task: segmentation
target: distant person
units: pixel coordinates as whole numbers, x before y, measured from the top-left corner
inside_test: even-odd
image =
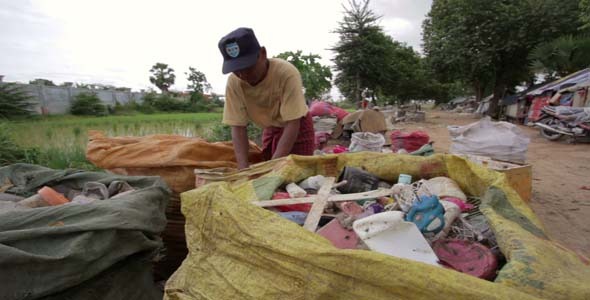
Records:
[[[361,102],[361,108],[363,109],[367,109],[369,104],[367,100],[365,99],[364,98]]]
[[[250,121],[263,128],[262,144],[264,157],[268,160],[285,156],[291,154],[312,155],[315,149],[315,137],[312,118],[309,113],[303,93],[301,75],[293,65],[286,61],[276,58],[267,58],[267,53],[265,47],[261,47],[252,29],[248,28],[238,28],[225,36],[219,41],[218,46],[224,60],[222,70],[223,74],[232,73],[228,79],[226,87],[226,97],[222,122],[232,127],[232,139],[239,169],[248,167],[248,139],[246,127]]]

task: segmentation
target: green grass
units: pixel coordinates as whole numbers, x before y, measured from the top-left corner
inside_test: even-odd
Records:
[[[69,145],[86,145],[89,130],[97,130],[102,131],[108,136],[143,136],[153,134],[177,134],[185,136],[203,136],[205,125],[220,121],[221,113],[179,113],[177,114],[156,114],[124,116],[91,117],[71,116],[53,116],[35,119],[31,121],[14,121],[8,123],[10,133],[16,143],[22,146],[36,146],[42,149],[57,148]]]
[[[35,148],[40,150],[39,164],[52,168],[59,169],[72,168],[97,169],[85,159],[86,146],[88,142],[88,130],[101,130],[108,136],[142,136],[156,134],[173,134],[194,137],[205,137],[211,134],[209,130],[210,125],[221,121],[221,113],[175,113],[173,114],[141,114],[125,116],[86,117],[69,115],[61,116],[36,117],[31,120],[25,120],[7,122],[5,126],[11,139],[19,146],[25,148]]]

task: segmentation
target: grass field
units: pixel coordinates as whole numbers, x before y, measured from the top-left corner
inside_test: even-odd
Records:
[[[10,135],[16,144],[23,147],[33,147],[39,149],[40,155],[40,163],[48,167],[61,169],[66,168],[75,168],[94,169],[93,165],[86,161],[85,151],[88,138],[87,134],[89,130],[101,130],[108,136],[142,136],[154,134],[173,134],[187,136],[196,136],[207,137],[209,125],[221,120],[221,113],[182,113],[180,114],[159,114],[123,116],[91,117],[61,116],[53,116],[24,121],[7,122],[7,127]]]

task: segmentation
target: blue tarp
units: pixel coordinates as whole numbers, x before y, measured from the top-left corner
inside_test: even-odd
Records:
[[[565,77],[542,86],[534,90],[527,93],[527,95],[535,96],[551,90],[556,91],[560,90],[564,85],[574,85],[585,82],[590,82],[590,68],[587,68],[574,73],[569,75]]]

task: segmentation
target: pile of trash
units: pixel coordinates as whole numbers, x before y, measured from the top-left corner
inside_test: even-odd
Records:
[[[334,185],[326,177],[319,175],[309,177],[298,183],[290,183],[276,191],[272,198],[279,203],[286,202],[295,203],[294,199],[300,199],[298,203],[285,205],[263,201],[261,205],[298,224],[304,226],[329,240],[336,247],[342,249],[367,249],[389,255],[453,269],[482,279],[493,280],[505,259],[499,250],[495,237],[486,220],[478,209],[479,200],[467,197],[455,181],[447,177],[435,177],[427,180],[423,179],[412,182],[412,176],[400,173],[398,181],[394,184],[381,180],[376,176],[358,168],[345,166]],[[314,216],[311,212],[321,196],[318,191],[327,188],[328,194],[324,196],[325,207],[321,208],[321,215],[317,222],[318,229],[308,219]]]
[[[435,152],[427,134],[421,131],[407,134],[395,129],[394,122],[413,121],[420,122],[425,120],[425,112],[421,110],[419,105],[403,106],[395,110],[390,106],[359,110],[349,113],[324,101],[314,101],[310,107],[310,111],[313,117],[315,134],[316,154],[325,154],[362,151],[424,155],[430,155]],[[391,146],[391,150],[383,146]],[[419,146],[414,148],[414,144]]]
[[[313,119],[315,135],[315,143],[319,150],[325,145],[330,138],[338,138],[342,133],[342,121],[349,113],[343,109],[324,101],[312,101],[309,111]]]
[[[163,250],[161,235],[166,225],[165,208],[171,191],[159,177],[137,176],[125,176],[77,170],[54,170],[36,165],[16,164],[0,168],[0,270],[0,280],[3,284],[0,290],[0,299],[82,299],[95,298],[120,300],[137,299],[161,299],[161,293],[154,284],[153,269]]]
[[[394,129],[394,124],[402,122],[424,122],[426,118],[426,112],[422,110],[421,105],[416,103],[401,105],[396,107],[389,105],[382,108],[375,108],[379,111],[384,115],[388,126],[388,130]]]
[[[26,198],[21,196],[9,194],[0,193],[0,211],[4,212],[12,210],[26,209],[51,206],[84,204],[89,204],[95,201],[102,200],[113,200],[129,194],[136,190],[125,181],[114,181],[106,185],[103,183],[95,181],[84,182],[83,189],[75,189],[66,187],[61,189],[63,192],[58,192],[49,186],[44,186],[39,189],[36,194]]]
[[[396,130],[390,134],[391,142],[391,148],[386,147],[387,142],[385,137],[382,133],[362,132],[352,132],[348,148],[338,144],[335,145],[323,146],[321,150],[316,150],[316,155],[329,154],[337,154],[347,152],[353,153],[356,152],[369,152],[388,153],[407,154],[423,156],[428,156],[434,154],[433,141],[430,141],[429,135],[425,132],[421,131],[417,131],[406,133]]]
[[[406,122],[424,122],[426,118],[425,112],[423,111],[412,110],[398,109],[395,113],[395,115],[391,118],[391,122],[393,123]]]
[[[184,230],[184,217],[180,210],[180,200],[179,193],[195,188],[195,178],[194,169],[229,168],[237,168],[233,146],[231,142],[219,142],[211,143],[200,138],[188,137],[177,135],[159,135],[108,137],[102,132],[90,130],[86,158],[96,166],[114,173],[124,175],[147,175],[160,176],[173,192],[166,208],[167,226],[162,236],[165,246],[164,258],[155,265],[155,274],[158,279],[166,279],[176,270],[188,252],[186,246]],[[248,159],[250,163],[256,163],[262,161],[262,150],[253,142],[249,140]]]
[[[166,283],[165,299],[200,299],[204,294],[209,299],[404,299],[408,297],[454,299],[584,299],[590,292],[587,282],[590,275],[586,260],[550,239],[532,210],[509,185],[505,176],[456,156],[436,155],[425,157],[368,152],[358,152],[339,155],[309,156],[291,156],[258,164],[240,172],[206,174],[208,184],[182,194],[182,211],[186,218],[187,245],[191,252]],[[506,257],[505,265],[497,250]]]

